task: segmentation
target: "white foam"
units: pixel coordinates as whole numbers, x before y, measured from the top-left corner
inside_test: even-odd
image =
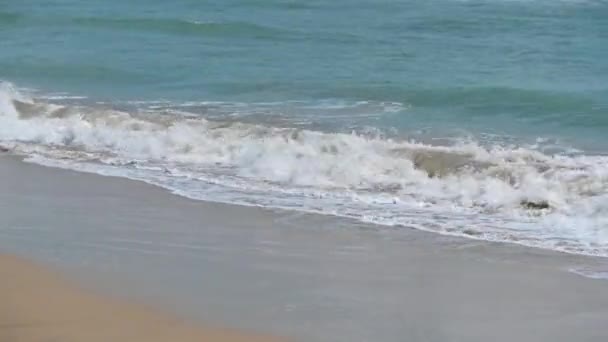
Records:
[[[73,95],[65,93],[55,93],[53,94],[41,95],[37,98],[52,101],[58,101],[77,100],[84,100],[88,97],[84,96]]]
[[[576,268],[571,268],[568,270],[572,273],[588,278],[598,280],[608,280],[608,271],[604,269],[604,270],[597,269],[586,267],[574,267]]]
[[[578,253],[608,256],[608,158],[599,156],[552,156],[532,149],[512,146],[483,146],[471,141],[449,146],[432,146],[419,143],[361,136],[354,134],[338,134],[228,122],[214,122],[199,118],[148,113],[144,115],[85,107],[64,107],[35,102],[5,85],[0,90],[0,142],[13,146],[17,152],[31,155],[34,162],[138,179],[162,186],[192,198],[311,211],[350,217],[382,224],[399,225],[480,239],[508,241]],[[531,210],[521,206],[526,202],[547,203],[551,209]]]

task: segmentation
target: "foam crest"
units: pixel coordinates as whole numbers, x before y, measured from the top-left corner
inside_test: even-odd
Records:
[[[188,197],[320,212],[351,217],[383,224],[400,225],[476,238],[515,242],[573,252],[608,256],[608,158],[600,156],[547,155],[533,149],[514,146],[483,146],[471,140],[447,146],[436,146],[408,141],[251,124],[232,121],[211,121],[198,117],[120,111],[98,107],[53,105],[26,97],[7,85],[0,87],[0,142],[43,163],[140,179],[169,188]]]

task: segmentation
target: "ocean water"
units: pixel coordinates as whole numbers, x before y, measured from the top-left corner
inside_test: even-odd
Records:
[[[354,218],[398,228],[407,227],[479,239],[503,241],[584,254],[608,257],[608,0],[291,0],[161,1],[7,0],[0,2],[0,144],[36,163],[147,181],[189,198],[315,212]]]

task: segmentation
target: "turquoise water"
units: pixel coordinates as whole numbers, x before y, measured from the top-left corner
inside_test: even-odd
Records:
[[[508,1],[504,0],[470,1],[444,0],[419,1],[367,0],[330,1],[232,0],[219,2],[199,1],[106,1],[58,0],[15,1],[0,3],[0,77],[20,85],[111,100],[232,101],[247,102],[314,101],[320,100],[397,102],[404,105],[404,110],[390,116],[370,108],[373,119],[360,124],[409,130],[438,128],[465,130],[470,133],[489,133],[560,138],[590,147],[596,144],[606,147],[608,136],[604,132],[608,125],[608,5],[606,1],[553,0]]]
[[[479,238],[510,241],[591,254],[608,255],[608,160],[608,62],[608,1],[581,0],[400,0],[291,0],[161,1],[7,0],[0,5],[0,142],[38,162],[145,180],[193,198],[329,213],[385,224],[400,225]],[[548,204],[549,211],[529,213],[529,202]]]

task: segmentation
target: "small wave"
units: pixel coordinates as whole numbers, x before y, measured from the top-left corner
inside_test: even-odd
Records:
[[[79,18],[72,18],[71,22],[79,25],[83,27],[87,27],[122,30],[135,30],[154,31],[171,34],[202,36],[218,36],[220,37],[235,36],[247,38],[263,38],[274,39],[282,37],[290,33],[283,30],[245,22],[211,22],[164,18],[118,18],[96,17],[81,17]]]
[[[79,100],[83,100],[87,98],[86,96],[80,96],[61,93],[56,93],[58,94],[43,95],[39,97],[44,100],[55,101],[62,101]]]
[[[608,270],[604,267],[605,268],[585,267],[574,267],[567,270],[570,272],[578,275],[584,277],[597,280],[608,280]]]
[[[410,93],[409,97],[414,104],[423,106],[435,104],[442,105],[459,105],[471,107],[477,107],[481,109],[498,104],[505,108],[524,108],[529,107],[536,108],[543,107],[543,111],[551,112],[560,111],[558,112],[579,111],[583,108],[588,108],[592,107],[593,102],[585,97],[566,93],[530,89],[506,87],[464,87],[462,88],[448,88],[428,90],[416,90]]]
[[[463,110],[469,115],[475,115],[481,118],[496,117],[507,115],[510,120],[514,119],[528,124],[541,123],[546,124],[555,122],[568,127],[608,127],[608,116],[602,114],[606,109],[606,104],[598,101],[596,96],[585,93],[578,93],[507,87],[488,87],[434,88],[404,89],[399,87],[383,86],[373,87],[358,87],[334,89],[330,92],[317,95],[324,96],[330,93],[345,98],[366,98],[377,102],[397,100],[418,109],[429,108],[435,110],[440,107],[445,109],[444,115],[456,114]]]
[[[161,103],[157,101],[147,102],[130,102],[142,108],[147,108],[153,111],[164,111],[187,117],[197,116],[212,120],[233,121],[238,121],[242,123],[265,124],[271,126],[285,126],[306,128],[317,127],[327,129],[338,125],[352,129],[366,129],[365,121],[402,112],[408,109],[407,105],[395,102],[352,101],[329,100],[303,101],[262,102],[253,103],[208,101],[193,101],[175,104],[169,102]]]
[[[588,110],[593,110],[596,103],[582,94],[563,93],[558,91],[553,91],[506,87],[471,87],[449,88],[429,88],[405,89],[397,87],[380,86],[378,87],[359,87],[334,89],[330,92],[346,98],[360,98],[366,94],[365,98],[377,101],[387,101],[399,99],[416,107],[435,107],[439,106],[452,107],[466,107],[471,110],[486,113],[488,109],[494,108],[515,109],[530,109],[548,113],[575,113],[580,112],[582,108]]]
[[[278,1],[256,0],[247,0],[234,3],[238,8],[248,7],[252,9],[267,8],[277,9],[294,10],[310,10],[320,8],[320,4],[311,3],[310,1],[305,2],[301,1]]]
[[[36,161],[90,171],[111,173],[154,183],[193,198],[278,207],[334,214],[382,224],[399,225],[480,239],[506,241],[579,253],[608,256],[608,157],[585,155],[552,155],[521,146],[505,145],[486,146],[470,140],[441,146],[355,134],[334,133],[233,121],[210,121],[199,116],[169,115],[163,111],[122,111],[83,105],[60,105],[30,98],[5,85],[0,90],[0,143],[19,153],[37,157]]]
[[[138,81],[141,82],[150,81],[152,76],[138,71],[105,66],[89,63],[85,60],[76,63],[62,62],[54,62],[50,61],[43,63],[39,63],[24,61],[17,63],[8,61],[4,62],[0,61],[0,68],[3,72],[3,76],[36,77],[42,74],[50,78],[59,78],[68,81],[89,81],[94,80],[99,83],[108,82],[121,82],[125,84]]]

